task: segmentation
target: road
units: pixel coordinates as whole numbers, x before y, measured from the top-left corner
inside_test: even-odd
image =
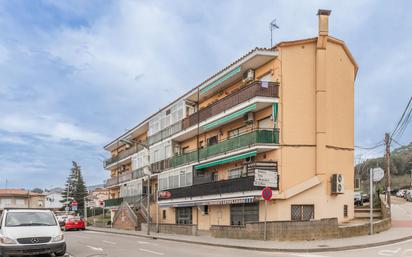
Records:
[[[72,257],[96,257],[100,256],[115,257],[130,257],[134,256],[151,257],[163,256],[170,257],[194,256],[199,257],[205,256],[240,257],[280,256],[291,257],[298,257],[302,256],[313,257],[348,257],[346,256],[362,257],[377,256],[412,257],[412,240],[389,245],[369,248],[334,252],[308,253],[289,253],[267,252],[253,251],[191,244],[162,240],[156,240],[124,235],[118,235],[89,231],[75,232],[66,232],[66,238],[68,245],[68,251]],[[412,203],[404,201],[403,199],[393,198],[392,213],[394,226],[401,227],[412,227]]]
[[[160,256],[171,257],[200,257],[204,256],[229,257],[255,257],[272,256],[299,257],[303,256],[310,257],[344,257],[351,256],[355,257],[384,256],[396,256],[403,257],[412,256],[412,240],[385,246],[345,251],[313,253],[285,253],[242,250],[228,248],[207,246],[183,243],[161,240],[156,240],[131,236],[116,235],[89,231],[83,232],[69,232],[65,234],[69,245],[68,251],[71,257],[97,257],[101,256],[114,257],[132,257],[136,256],[149,257],[156,257]]]
[[[412,240],[402,242],[384,246],[344,251],[312,253],[290,253],[268,252],[255,251],[200,245],[163,240],[157,240],[139,237],[123,235],[119,235],[90,231],[70,231],[65,233],[68,249],[68,257],[132,257],[136,256],[149,257],[156,257],[160,256],[171,257],[189,257],[193,256],[200,257],[204,256],[229,257],[255,257],[272,256],[299,257],[303,256],[310,257],[345,257],[349,256],[358,257],[381,256],[406,257],[412,257]],[[392,212],[393,226],[398,227],[406,227],[406,229],[412,229],[412,203],[402,200],[404,199],[393,199]]]

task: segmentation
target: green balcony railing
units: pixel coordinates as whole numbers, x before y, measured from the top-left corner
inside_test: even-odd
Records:
[[[171,158],[172,167],[174,167],[186,164],[199,160],[204,160],[210,157],[214,156],[230,151],[252,146],[256,144],[279,144],[279,130],[274,129],[272,130],[256,130],[234,137],[225,140],[213,145],[197,150],[187,153],[175,156]]]
[[[114,199],[109,199],[104,201],[104,206],[107,207],[111,207],[120,206],[122,204],[123,200],[123,198],[112,198]]]

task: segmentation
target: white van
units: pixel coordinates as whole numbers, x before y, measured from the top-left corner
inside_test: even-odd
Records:
[[[5,257],[13,255],[23,255],[54,254],[57,256],[63,256],[66,252],[66,244],[58,222],[54,213],[49,210],[35,209],[5,209],[0,218],[0,256]]]

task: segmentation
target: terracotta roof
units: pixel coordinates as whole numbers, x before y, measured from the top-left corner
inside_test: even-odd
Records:
[[[0,189],[0,196],[28,196],[26,195],[35,196],[45,196],[42,194],[30,192],[26,190],[22,189]]]

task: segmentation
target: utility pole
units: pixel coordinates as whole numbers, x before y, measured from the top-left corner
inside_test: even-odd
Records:
[[[386,182],[386,197],[387,203],[390,209],[391,203],[391,199],[390,201],[391,193],[391,184],[390,165],[390,137],[389,133],[385,133],[385,140],[384,138],[385,146],[385,160],[386,166],[385,164],[386,170],[385,168]]]

